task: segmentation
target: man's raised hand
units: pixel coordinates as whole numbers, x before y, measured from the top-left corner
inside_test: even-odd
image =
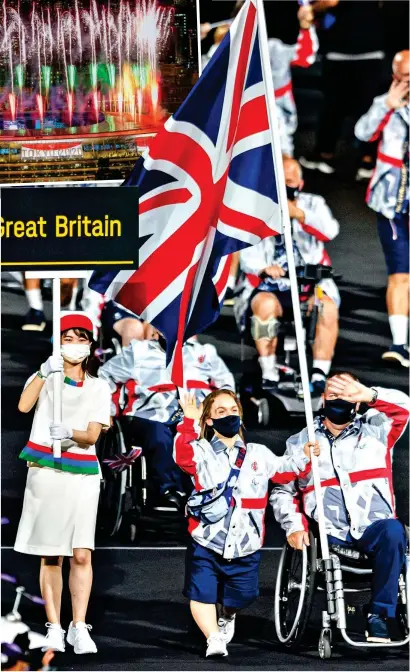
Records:
[[[409,82],[400,82],[393,80],[388,93],[386,101],[386,104],[388,108],[393,110],[402,108],[406,105],[408,101],[409,89]]]
[[[349,375],[341,374],[342,375],[335,376],[328,380],[327,387],[327,393],[334,395],[335,398],[339,398],[349,402],[363,402],[368,403],[372,401],[374,392],[370,388],[365,386],[358,381],[352,379]]]

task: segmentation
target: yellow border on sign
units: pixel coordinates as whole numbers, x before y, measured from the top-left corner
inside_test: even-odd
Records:
[[[125,264],[130,265],[134,264],[134,261],[126,260],[121,260],[119,261],[71,261],[49,262],[0,262],[0,266],[48,266],[81,265],[112,265]]]

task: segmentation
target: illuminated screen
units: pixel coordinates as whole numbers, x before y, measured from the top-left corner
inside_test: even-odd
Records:
[[[155,133],[169,114],[173,113],[189,92],[196,80],[198,67],[195,0],[59,0],[55,3],[48,0],[3,0],[0,11],[0,140],[51,137],[58,138],[99,134],[114,134],[119,137],[132,133]]]

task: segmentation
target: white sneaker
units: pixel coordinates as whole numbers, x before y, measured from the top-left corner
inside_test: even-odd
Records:
[[[47,630],[46,639],[48,643],[47,646],[42,647],[42,653],[51,649],[56,652],[65,652],[65,643],[64,636],[65,632],[59,624],[53,624],[47,621],[46,626]]]
[[[207,640],[207,644],[206,657],[224,657],[228,655],[226,643],[223,637],[218,633],[212,633]]]
[[[218,625],[220,633],[226,644],[229,644],[233,638],[235,631],[235,623],[236,615],[229,619],[221,617],[218,620]]]
[[[97,653],[97,649],[96,645],[90,636],[89,632],[92,628],[92,626],[84,623],[78,622],[75,627],[71,621],[67,635],[67,642],[74,647],[74,653],[79,654]]]

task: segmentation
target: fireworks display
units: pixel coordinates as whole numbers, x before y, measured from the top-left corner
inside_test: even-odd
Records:
[[[161,90],[160,60],[168,47],[174,10],[170,7],[160,7],[156,0],[124,0],[102,3],[92,0],[87,3],[78,0],[68,3],[30,3],[30,11],[22,11],[19,3],[3,0],[0,23],[0,51],[1,57],[0,80],[0,115],[3,121],[3,129],[41,128],[57,123],[66,128],[91,126],[105,120],[114,127],[116,122],[138,124],[144,119],[156,120],[160,114]]]

